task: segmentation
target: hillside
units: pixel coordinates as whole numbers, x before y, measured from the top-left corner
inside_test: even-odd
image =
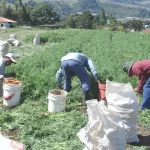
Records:
[[[111,13],[116,15],[116,17],[125,17],[129,16],[136,17],[142,17],[146,18],[150,16],[150,1],[146,0],[56,0],[45,0],[53,5],[61,17],[64,17],[77,12],[82,12],[88,10],[93,13],[99,14],[100,7],[103,7],[105,10],[106,14],[111,14]],[[36,2],[43,2],[43,0],[36,0]],[[22,0],[23,2],[27,2],[29,0]]]
[[[105,3],[118,4],[123,5],[121,4],[126,5],[129,7],[129,5],[132,7],[131,5],[136,6],[144,7],[148,8],[146,7],[150,8],[150,1],[148,0],[90,0],[94,2],[93,3],[96,1],[101,3]],[[45,2],[43,1],[48,2],[58,2],[65,3],[69,5],[75,4],[76,3],[80,1],[85,1],[83,0],[56,0],[58,1],[54,0],[34,0],[32,1],[41,2]],[[27,2],[30,0],[22,0],[22,2]]]
[[[146,0],[29,0],[22,0],[23,3],[27,3],[29,5],[33,4],[32,6],[34,6],[36,2],[37,3],[46,2],[51,4],[60,16],[62,18],[69,16],[71,14],[73,14],[79,12],[87,11],[88,10],[92,13],[99,14],[100,10],[100,7],[103,7],[107,15],[112,14],[116,15],[116,17],[128,17],[128,16],[132,17],[136,17],[149,18],[150,16],[150,1]],[[5,2],[13,3],[18,1],[16,0],[7,0]],[[34,1],[34,4],[33,3]]]

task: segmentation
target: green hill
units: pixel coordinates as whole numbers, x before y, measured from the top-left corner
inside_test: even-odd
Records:
[[[47,0],[45,1],[51,4],[57,12],[62,18],[78,12],[82,12],[88,10],[92,13],[99,14],[100,10],[100,6],[104,8],[107,15],[112,14],[116,15],[116,17],[129,17],[127,16],[134,17],[140,17],[149,18],[150,16],[150,1],[146,0],[56,0]],[[30,3],[34,2],[38,3],[45,2],[44,0],[29,0],[22,0],[23,3],[32,4]],[[6,2],[13,3],[14,1],[17,2],[17,0],[6,0]]]

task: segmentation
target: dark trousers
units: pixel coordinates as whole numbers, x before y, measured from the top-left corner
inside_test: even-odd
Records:
[[[150,78],[149,78],[143,87],[143,96],[142,103],[140,109],[142,110],[146,108],[146,109],[150,109]]]
[[[78,77],[80,81],[82,86],[82,90],[85,91],[89,91],[91,86],[91,80],[85,68],[80,62],[73,60],[65,60],[67,61],[62,61],[61,64],[62,71],[64,78],[64,90],[68,92],[71,90],[71,79],[73,75],[77,75],[77,77]]]

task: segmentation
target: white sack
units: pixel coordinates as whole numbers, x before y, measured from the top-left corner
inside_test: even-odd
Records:
[[[16,39],[16,34],[10,34],[10,38]]]
[[[130,83],[124,84],[126,83],[120,83],[114,82],[107,80],[106,83],[106,97],[108,105],[108,109],[114,112],[118,113],[121,118],[123,123],[126,130],[126,136],[127,143],[135,142],[139,142],[139,140],[136,133],[136,125],[138,122],[138,101],[135,93],[134,92],[132,87]]]
[[[97,102],[99,101],[96,100],[90,100],[86,102],[87,104],[88,120],[88,124],[77,133],[77,137],[78,135],[80,139],[85,145],[85,146],[84,150],[125,150],[126,148],[126,141],[125,130],[122,122],[121,119],[117,113],[109,111],[105,105],[104,106],[104,101]]]
[[[15,39],[12,43],[13,46],[20,46],[21,45],[20,41],[16,40]]]
[[[0,134],[0,150],[25,150],[25,148],[23,144],[19,142],[12,140],[9,139],[5,137]]]
[[[12,38],[8,39],[7,42],[13,46],[20,46],[21,45],[20,41]]]
[[[35,45],[40,45],[40,38],[38,34],[36,34],[34,38],[33,43]]]
[[[7,41],[4,41],[0,40],[0,57],[3,57],[8,53],[9,49],[9,45]]]
[[[16,40],[12,38],[9,38],[8,40],[7,38],[7,42],[10,44],[14,43],[12,42]]]

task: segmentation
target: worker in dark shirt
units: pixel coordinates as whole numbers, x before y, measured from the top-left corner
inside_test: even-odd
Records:
[[[143,94],[142,97],[142,103],[140,107],[141,110],[146,109],[150,109],[150,60],[141,60],[143,61],[133,62],[135,63],[126,62],[123,67],[123,69],[127,74],[128,72],[128,76],[131,77],[134,75],[138,77],[139,81],[137,88],[135,88],[135,91],[141,94]]]

